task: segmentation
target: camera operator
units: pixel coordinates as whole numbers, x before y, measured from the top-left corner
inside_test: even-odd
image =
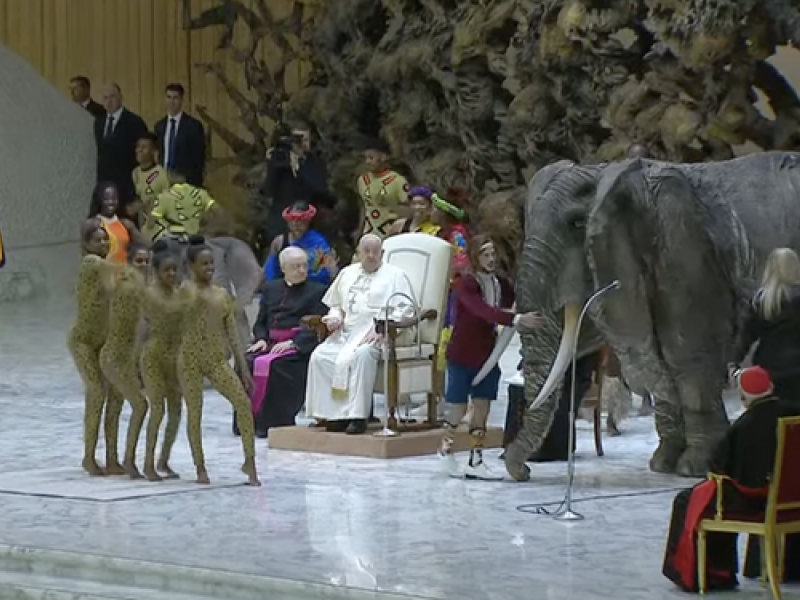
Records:
[[[264,228],[259,233],[268,244],[279,235],[286,234],[286,223],[282,216],[284,210],[298,200],[304,200],[319,207],[332,209],[336,201],[328,191],[326,166],[321,158],[310,152],[310,129],[300,124],[289,125],[281,124],[276,129],[272,146],[267,153],[267,174],[260,192],[270,203]]]

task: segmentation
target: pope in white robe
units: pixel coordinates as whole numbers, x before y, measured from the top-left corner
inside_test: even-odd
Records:
[[[309,364],[305,401],[307,416],[328,421],[328,429],[343,430],[346,426],[348,433],[363,433],[372,407],[374,387],[383,340],[375,331],[375,319],[399,320],[414,317],[414,296],[410,282],[404,271],[390,264],[383,263],[381,241],[378,236],[368,234],[361,239],[358,249],[360,263],[350,265],[341,270],[322,300],[330,310],[323,319],[330,332],[329,337],[313,351]]]

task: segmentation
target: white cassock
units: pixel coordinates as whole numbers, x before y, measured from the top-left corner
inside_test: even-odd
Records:
[[[331,335],[313,351],[309,363],[305,402],[307,415],[316,419],[335,420],[362,419],[368,418],[372,404],[380,350],[372,345],[362,343],[365,337],[374,330],[374,318],[383,317],[389,298],[398,291],[414,298],[409,279],[401,269],[385,263],[374,273],[365,273],[360,263],[347,266],[341,270],[323,299],[323,303],[329,307],[328,315],[342,318],[343,328]],[[412,301],[397,295],[390,303],[388,318],[394,320],[412,317],[415,310]]]

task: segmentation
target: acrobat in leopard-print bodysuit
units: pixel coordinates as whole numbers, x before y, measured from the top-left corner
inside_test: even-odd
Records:
[[[168,478],[178,478],[177,474],[169,466],[170,455],[179,430],[182,408],[182,396],[177,371],[177,359],[181,343],[183,316],[187,308],[189,295],[185,290],[176,287],[177,277],[177,263],[167,248],[158,250],[158,241],[154,248],[153,265],[158,281],[146,289],[143,299],[144,313],[148,326],[148,337],[143,349],[141,359],[141,369],[147,396],[150,403],[150,416],[147,428],[144,474],[149,481],[161,481],[160,471]],[[164,416],[166,403],[167,421],[162,448],[157,467],[155,463],[155,454],[160,426]]]
[[[84,447],[83,468],[92,476],[104,475],[106,471],[97,464],[96,453],[101,418],[106,398],[106,382],[100,366],[99,354],[106,340],[108,328],[109,302],[113,287],[114,275],[117,269],[114,265],[98,255],[90,254],[83,258],[78,278],[77,289],[77,317],[75,323],[68,336],[68,347],[85,386]]]
[[[111,297],[107,340],[100,351],[99,360],[102,371],[115,393],[110,393],[107,402],[104,426],[105,431],[108,474],[126,474],[135,479],[142,477],[135,464],[136,448],[147,410],[147,400],[141,389],[138,366],[139,360],[138,328],[141,314],[141,297],[144,287],[144,277],[134,268],[129,266],[119,275]],[[127,399],[132,408],[127,434],[125,455],[123,466],[119,465],[117,450],[119,422],[123,403],[122,398]]]
[[[196,467],[198,483],[209,483],[203,454],[201,430],[204,376],[229,401],[235,410],[240,430],[245,460],[241,470],[249,476],[249,485],[259,485],[255,461],[254,424],[249,399],[242,382],[228,363],[227,358],[231,349],[240,372],[245,376],[249,374],[236,325],[234,300],[227,291],[211,284],[214,269],[212,252],[201,240],[198,244],[197,236],[191,236],[187,257],[194,281],[185,283],[184,287],[191,295],[190,303],[184,323],[182,339],[178,357],[178,374],[187,409],[187,431],[194,463]]]

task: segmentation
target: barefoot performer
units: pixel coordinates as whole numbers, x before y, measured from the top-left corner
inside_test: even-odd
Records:
[[[133,243],[128,248],[128,264],[118,275],[110,299],[107,336],[99,356],[100,367],[105,378],[110,384],[106,407],[104,425],[107,460],[106,470],[108,475],[126,474],[132,479],[138,479],[142,477],[135,464],[136,447],[147,410],[147,401],[141,390],[138,367],[139,361],[138,335],[141,312],[141,298],[145,283],[146,271],[149,265],[149,250],[144,246]],[[119,423],[124,399],[130,403],[132,410],[127,433],[125,458],[121,468],[119,464],[117,450]]]
[[[84,432],[84,454],[82,466],[92,476],[105,475],[104,469],[99,466],[95,457],[101,419],[106,397],[106,382],[101,370],[99,360],[100,350],[105,342],[108,326],[109,304],[116,268],[105,259],[109,246],[108,234],[99,224],[90,222],[84,225],[82,233],[82,245],[85,253],[78,276],[77,289],[77,314],[75,322],[68,336],[68,347],[85,387]]]
[[[181,342],[183,320],[188,304],[188,294],[178,286],[178,263],[174,252],[164,240],[159,240],[153,245],[152,265],[156,279],[145,291],[143,299],[143,313],[147,324],[148,334],[141,356],[141,371],[150,406],[150,416],[147,428],[144,474],[149,481],[162,481],[160,473],[170,480],[179,476],[168,465],[172,449],[179,430],[182,408],[182,396],[177,373],[177,358]],[[167,423],[161,453],[156,467],[155,463],[155,453],[160,426],[165,412],[166,403]]]
[[[249,478],[249,485],[259,486],[255,460],[254,423],[248,395],[240,380],[226,360],[231,350],[237,367],[249,390],[252,384],[236,325],[233,299],[225,290],[212,284],[214,273],[213,253],[201,235],[189,237],[187,260],[194,281],[184,284],[191,296],[178,357],[178,373],[186,403],[188,437],[197,473],[197,482],[205,484],[210,482],[206,469],[203,452],[201,427],[204,377],[233,405],[240,428],[245,459],[242,470]]]

